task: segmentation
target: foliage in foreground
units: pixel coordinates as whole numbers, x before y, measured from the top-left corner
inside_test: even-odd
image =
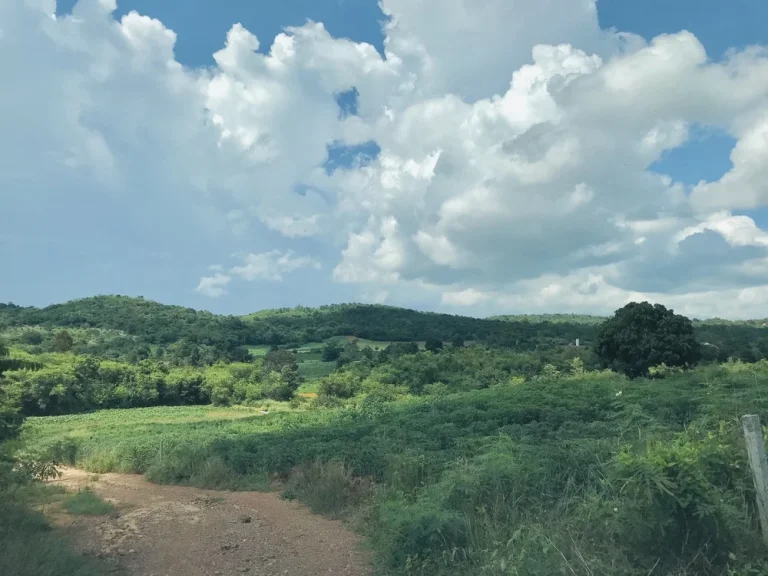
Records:
[[[0,574],[11,576],[97,576],[108,573],[104,564],[75,553],[61,536],[54,531],[42,513],[34,510],[34,505],[45,501],[56,493],[50,488],[39,485],[37,481],[51,478],[55,473],[52,463],[44,459],[40,460],[39,454],[19,452],[13,442],[0,443]]]
[[[396,574],[643,575],[759,575],[768,568],[756,521],[754,495],[737,417],[751,411],[768,423],[768,366],[764,363],[703,369],[652,380],[595,379],[588,374],[509,384],[458,394],[386,403],[375,395],[354,398],[346,408],[198,422],[148,421],[141,411],[112,411],[79,416],[31,419],[23,434],[29,447],[53,451],[66,461],[96,471],[145,472],[153,481],[206,485],[213,477],[220,488],[239,478],[257,478],[276,473],[287,480],[284,496],[301,498],[317,510],[332,514],[365,513],[365,525],[382,569]]]
[[[11,576],[97,576],[105,573],[103,566],[71,551],[63,541],[53,531],[42,514],[34,511],[25,503],[11,500],[7,494],[0,493],[0,574]]]

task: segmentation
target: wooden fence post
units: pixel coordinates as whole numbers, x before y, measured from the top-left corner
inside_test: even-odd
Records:
[[[757,415],[744,415],[741,420],[747,448],[750,466],[752,470],[761,527],[764,541],[768,544],[768,461],[766,457],[765,445],[761,423]]]

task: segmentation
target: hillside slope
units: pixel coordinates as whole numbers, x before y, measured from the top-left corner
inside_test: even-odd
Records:
[[[349,336],[378,341],[422,341],[432,339],[446,341],[474,341],[485,345],[526,350],[573,344],[577,338],[582,346],[590,346],[602,317],[574,314],[500,316],[484,319],[419,311],[382,305],[342,304],[313,308],[301,307],[266,310],[240,317],[222,315],[125,296],[96,296],[40,308],[0,304],[0,332],[8,333],[9,329],[28,326],[54,328],[114,330],[130,336],[134,343],[124,342],[120,345],[166,347],[181,343],[185,347],[200,346],[215,350],[223,357],[236,357],[240,347],[258,345],[294,345],[323,341],[334,336]],[[694,320],[697,336],[705,346],[708,360],[724,360],[730,357],[751,361],[768,356],[768,329],[764,320],[732,321],[715,319],[704,321]]]
[[[261,311],[244,317],[247,321],[252,322],[262,340],[268,340],[278,334],[283,341],[300,342],[320,341],[331,337],[344,335],[380,341],[420,341],[432,339],[445,341],[462,340],[478,341],[488,345],[527,348],[567,344],[580,337],[584,341],[589,340],[593,331],[590,327],[579,323],[563,323],[516,321],[505,321],[419,311],[389,306],[357,304],[340,304],[315,308],[296,308]]]
[[[0,304],[0,325],[42,325],[77,328],[103,328],[117,330],[140,337],[147,342],[155,344],[171,343],[186,338],[201,344],[244,343],[248,336],[248,326],[238,317],[216,315],[210,312],[163,304],[142,298],[106,295],[75,300],[42,308],[16,306]]]
[[[230,349],[235,346],[267,344],[278,345],[321,341],[334,336],[352,336],[378,341],[471,340],[491,345],[527,348],[565,344],[579,338],[588,342],[592,329],[580,323],[515,322],[431,313],[380,305],[344,304],[311,308],[297,308],[262,311],[242,317],[226,316],[124,296],[96,296],[40,308],[0,304],[0,329],[17,326],[38,326],[68,328],[96,328],[116,330],[136,337],[147,344],[162,345],[185,340],[198,344]]]

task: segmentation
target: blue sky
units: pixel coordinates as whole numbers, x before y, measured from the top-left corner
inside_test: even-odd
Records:
[[[121,0],[113,14],[98,0],[58,0],[56,21],[45,18],[45,2],[0,7],[0,70],[14,88],[0,102],[16,112],[1,122],[0,153],[9,166],[0,176],[0,256],[5,263],[0,283],[0,300],[36,306],[99,293],[126,293],[230,314],[269,307],[371,301],[469,314],[538,311],[607,312],[630,299],[656,299],[698,316],[756,315],[768,300],[767,214],[764,199],[761,123],[768,106],[761,94],[768,55],[749,46],[768,46],[768,4],[759,0],[598,0],[596,19],[585,0],[518,1],[383,0],[385,15],[375,0],[286,0],[282,2]],[[286,53],[275,58],[274,38],[289,26],[298,28]],[[619,96],[613,87],[642,77],[628,95]],[[260,40],[259,57],[252,56],[251,33]],[[741,159],[735,167],[729,157],[736,145]],[[157,20],[123,18],[132,11]],[[700,61],[699,44],[708,52],[709,64]],[[324,32],[306,25],[307,20],[323,23]],[[392,57],[382,59],[387,35]],[[637,35],[619,42],[615,32]],[[538,83],[550,86],[544,101]],[[669,276],[648,282],[654,271]]]
[[[386,20],[375,0],[284,0],[280,2],[233,0],[202,0],[157,2],[152,0],[125,0],[118,3],[117,16],[133,10],[157,18],[179,34],[176,53],[180,62],[190,66],[212,65],[212,52],[221,47],[222,39],[234,22],[240,22],[260,38],[272,38],[286,26],[300,26],[308,19],[323,23],[333,35],[372,44],[379,50],[383,50],[382,22]],[[694,33],[703,43],[712,57],[720,57],[729,49],[751,44],[764,44],[768,39],[765,23],[768,19],[768,4],[760,0],[600,0],[598,5],[600,26],[637,33],[649,39],[657,35],[687,29]],[[76,0],[59,0],[57,10],[59,14],[69,13]]]

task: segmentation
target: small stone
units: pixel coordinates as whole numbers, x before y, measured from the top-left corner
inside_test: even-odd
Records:
[[[242,523],[251,523],[252,521],[252,517],[248,515],[243,515],[239,516],[239,521]]]

